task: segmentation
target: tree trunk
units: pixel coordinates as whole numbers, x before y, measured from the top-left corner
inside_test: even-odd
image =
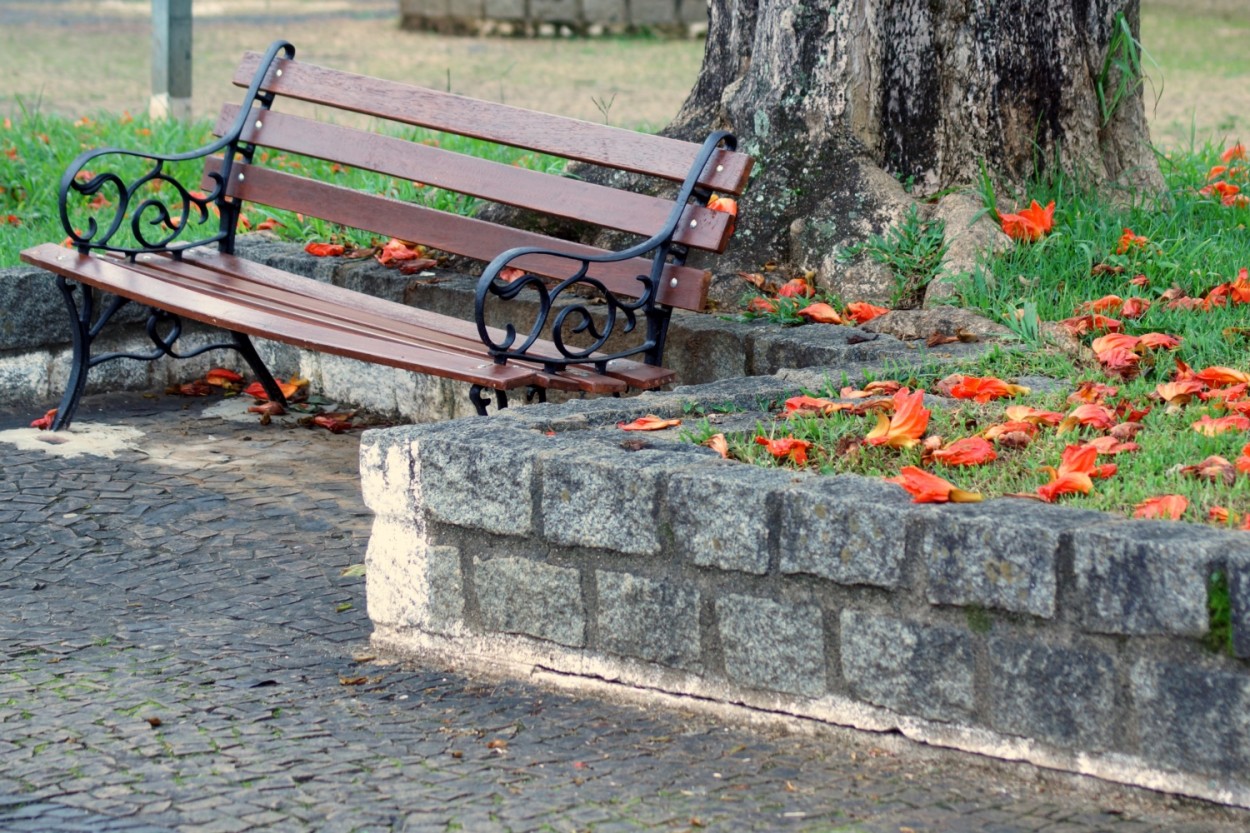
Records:
[[[700,77],[667,134],[695,140],[713,127],[735,131],[742,149],[757,157],[757,173],[743,200],[734,246],[715,268],[752,270],[772,259],[798,270],[816,270],[820,282],[845,295],[874,294],[871,264],[845,264],[840,250],[898,222],[915,198],[975,183],[982,163],[999,184],[1020,194],[1028,179],[1061,169],[1095,184],[1159,190],[1163,183],[1148,138],[1140,85],[1127,77],[1127,92],[1111,107],[1120,77],[1108,55],[1122,55],[1124,25],[1137,37],[1140,0],[712,0],[706,51]]]

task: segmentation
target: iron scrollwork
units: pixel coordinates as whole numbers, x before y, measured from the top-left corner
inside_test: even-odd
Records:
[[[538,247],[519,247],[501,253],[488,265],[478,283],[476,292],[475,313],[479,336],[499,363],[514,359],[540,362],[551,372],[588,361],[594,353],[593,363],[600,372],[614,359],[641,354],[648,363],[657,364],[662,354],[669,310],[658,302],[665,266],[684,263],[685,250],[672,242],[681,216],[692,196],[702,196],[697,182],[710,159],[719,148],[736,149],[736,140],[728,132],[718,131],[708,136],[678,193],[665,225],[650,238],[619,252],[596,255],[579,255]],[[495,338],[486,324],[486,305],[491,297],[507,302],[527,292],[533,292],[539,308],[536,319],[523,338],[514,324],[506,324],[502,339]],[[625,261],[646,256],[651,258],[650,274],[636,276],[641,290],[634,301],[618,297],[588,273],[593,264]],[[551,286],[546,278],[526,271],[511,281],[499,277],[515,262],[534,255],[572,261],[571,273]],[[614,335],[634,332],[641,316],[648,325],[642,343],[608,354],[600,352]],[[540,354],[530,350],[544,334],[555,345],[556,354]],[[585,291],[603,300],[596,308],[603,321],[600,326]],[[574,336],[585,336],[584,346],[576,347],[569,343]]]
[[[277,57],[293,58],[296,50],[289,42],[277,41],[270,46],[248,89],[244,104],[230,129],[219,139],[199,149],[177,154],[156,154],[117,148],[103,148],[85,152],[75,159],[61,177],[58,192],[58,212],[72,246],[85,255],[93,250],[113,252],[132,257],[145,252],[180,252],[195,246],[217,243],[228,251],[232,248],[238,212],[237,205],[227,198],[227,185],[236,159],[251,162],[254,147],[238,140],[249,118],[254,118],[256,110],[268,110],[275,96],[259,88]],[[223,162],[219,170],[206,175],[213,186],[208,194],[188,187],[169,172],[170,165],[205,158],[223,152]],[[76,229],[70,218],[70,200],[75,196],[89,198],[112,193],[117,197],[112,216],[106,224],[88,217],[85,229]],[[150,161],[150,168],[129,183],[115,172],[93,173],[89,167],[105,156],[129,157]],[[220,219],[215,231],[196,240],[188,229],[206,224],[215,209]],[[113,242],[116,235],[125,226],[135,242]]]

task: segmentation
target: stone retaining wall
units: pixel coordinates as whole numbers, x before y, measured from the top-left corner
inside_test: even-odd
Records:
[[[784,397],[811,377],[785,374],[640,397],[521,409],[503,416],[367,433],[361,455],[364,498],[376,515],[367,561],[368,602],[377,646],[523,675],[544,671],[881,731],[896,730],[923,741],[1250,807],[1250,541],[1244,534],[1176,523],[1131,521],[1098,513],[1005,498],[977,505],[916,505],[894,485],[855,476],[825,477],[730,463],[673,435],[623,435],[614,425],[642,414],[681,415],[693,401],[704,408]],[[1236,657],[1208,650],[1208,585],[1217,570],[1229,578]],[[722,429],[750,430],[756,415],[727,417]]]

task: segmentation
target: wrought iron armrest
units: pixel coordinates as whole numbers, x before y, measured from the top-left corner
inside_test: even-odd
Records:
[[[253,147],[238,140],[254,106],[268,110],[274,93],[260,93],[259,88],[279,52],[287,59],[294,58],[294,46],[284,41],[275,41],[269,48],[249,86],[245,103],[230,130],[215,142],[189,152],[164,155],[117,148],[104,148],[88,151],[77,157],[62,175],[58,190],[58,213],[72,246],[85,255],[93,250],[109,251],[132,257],[143,252],[180,252],[195,246],[221,242],[227,251],[232,247],[239,206],[226,197],[226,187],[236,157],[251,162]],[[224,151],[224,161],[219,171],[206,174],[214,186],[208,194],[189,188],[169,173],[166,166],[208,157]],[[85,229],[76,229],[69,218],[69,204],[72,197],[91,198],[102,194],[115,193],[115,202],[89,207],[98,210],[110,205],[114,212],[104,225],[93,216],[87,219]],[[110,155],[139,158],[152,165],[129,184],[115,172],[94,173],[91,168],[97,160]],[[188,229],[208,222],[212,204],[221,218],[215,232],[194,240]],[[133,239],[115,245],[112,238],[126,225]]]
[[[666,224],[650,238],[626,249],[597,255],[579,255],[538,247],[523,247],[506,250],[489,263],[478,282],[475,297],[475,316],[479,336],[499,364],[515,358],[542,362],[551,373],[573,364],[586,363],[594,353],[593,364],[602,372],[609,360],[642,354],[649,363],[658,364],[662,351],[669,309],[657,302],[665,265],[684,262],[684,250],[674,246],[673,237],[688,201],[699,192],[698,181],[713,153],[722,146],[734,150],[737,142],[729,132],[716,131],[706,139],[678,193]],[[503,340],[494,339],[485,321],[486,304],[491,296],[507,302],[532,289],[539,304],[538,315],[523,338],[512,323],[505,324]],[[645,256],[652,258],[649,274],[636,276],[642,289],[636,300],[621,299],[588,273],[592,264],[625,261]],[[500,278],[513,262],[530,255],[571,261],[571,274],[549,287],[547,279],[524,271],[512,281]],[[640,311],[647,321],[647,333],[642,343],[610,355],[600,352],[612,335],[632,332],[637,326]],[[585,294],[570,293],[571,302],[556,309],[553,304],[573,287],[594,289],[606,302],[599,309],[604,318],[602,326],[595,321]],[[559,355],[537,354],[529,349],[547,332]],[[567,337],[586,333],[587,346],[573,347],[567,344]]]

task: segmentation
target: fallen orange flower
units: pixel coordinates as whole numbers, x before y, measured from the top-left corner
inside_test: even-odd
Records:
[[[1097,356],[1115,349],[1132,351],[1136,348],[1139,341],[1138,337],[1121,333],[1111,333],[1095,339],[1091,342],[1091,349]]]
[[[1120,388],[1102,383],[1085,381],[1081,383],[1077,390],[1067,397],[1067,402],[1074,404],[1079,402],[1086,403],[1100,402],[1107,398],[1118,394]]]
[[[827,415],[843,410],[847,410],[853,407],[851,403],[839,402],[824,398],[811,397],[805,394],[787,399],[783,405],[788,416]]]
[[[1122,442],[1116,437],[1107,435],[1091,440],[1083,445],[1095,448],[1098,454],[1116,454],[1140,450],[1140,446],[1134,442]]]
[[[990,442],[981,437],[969,437],[958,440],[943,448],[938,449],[932,452],[932,458],[945,465],[954,466],[963,466],[980,465],[997,459],[997,454]]]
[[[285,225],[273,218],[269,218],[257,224],[256,229],[258,231],[270,230]]]
[[[736,201],[730,198],[713,194],[707,203],[707,207],[712,210],[729,214],[736,217],[738,213],[738,207]]]
[[[1124,318],[1133,319],[1139,318],[1149,309],[1152,304],[1150,300],[1138,297],[1131,297],[1126,299],[1120,309],[1120,313]]]
[[[851,399],[885,395],[891,396],[898,392],[903,386],[901,382],[894,380],[881,380],[870,382],[862,389],[856,389],[845,385],[840,391],[840,397]]]
[[[1241,450],[1238,457],[1234,460],[1234,465],[1237,471],[1244,473],[1250,473],[1250,443],[1246,443]]]
[[[633,431],[655,431],[677,426],[681,424],[681,418],[664,419],[652,414],[648,414],[629,423],[623,422],[618,423],[617,427],[622,430]]]
[[[1045,502],[1052,502],[1059,496],[1075,493],[1088,494],[1092,489],[1092,476],[1095,470],[1097,449],[1089,445],[1078,446],[1070,445],[1064,449],[1058,469],[1048,466],[1043,468],[1050,476],[1050,482],[1037,488],[1036,492]]]
[[[763,296],[756,296],[749,301],[746,308],[748,312],[759,314],[768,314],[777,312],[778,306],[773,300]]]
[[[1138,348],[1149,350],[1158,349],[1165,349],[1169,350],[1176,349],[1181,343],[1181,338],[1167,334],[1154,332],[1142,334],[1138,339]]]
[[[726,438],[723,433],[718,433],[704,441],[703,445],[715,451],[724,459],[729,459],[729,450]]]
[[[1234,384],[1245,383],[1250,384],[1250,375],[1232,368],[1220,366],[1210,366],[1193,374],[1193,377],[1205,382],[1209,386],[1215,388]]]
[[[1130,248],[1142,248],[1149,242],[1148,238],[1135,234],[1130,228],[1123,228],[1123,232],[1117,244],[1116,254],[1126,254]]]
[[[799,467],[807,464],[807,450],[812,447],[812,442],[791,437],[776,439],[772,439],[765,437],[756,437],[756,443],[764,446],[769,453],[779,460],[787,459]]]
[[[858,324],[862,324],[891,311],[887,308],[873,305],[866,302],[852,302],[845,305],[844,313]]]
[[[47,411],[43,416],[32,421],[29,427],[41,430],[49,430],[57,414],[59,409],[52,409]]]
[[[1030,392],[1027,387],[1011,384],[994,377],[961,376],[950,388],[950,396],[959,399],[972,399],[979,403],[984,404],[994,399],[1026,394]]]
[[[777,292],[778,297],[796,298],[797,297],[809,297],[815,294],[815,291],[804,278],[800,277],[786,282]]]
[[[243,377],[235,371],[224,368],[214,368],[209,370],[204,379],[207,384],[228,389],[238,390],[243,381]]]
[[[911,495],[914,503],[942,503],[947,502],[964,503],[979,502],[983,499],[980,493],[964,491],[957,488],[949,482],[914,466],[904,466],[897,477],[883,479],[887,482],[893,483],[900,486]]]
[[[1070,431],[1081,425],[1092,427],[1098,430],[1108,430],[1116,423],[1114,411],[1101,404],[1090,402],[1077,407],[1062,420],[1058,428],[1059,433]]]
[[[1134,351],[1121,348],[1114,348],[1097,354],[1097,359],[1107,373],[1125,380],[1130,380],[1136,377],[1139,372],[1140,356]]]
[[[338,244],[333,244],[321,242],[310,242],[305,247],[305,251],[310,254],[317,257],[323,257],[340,256],[345,253],[345,246]]]
[[[1139,519],[1159,519],[1176,520],[1180,518],[1188,508],[1189,503],[1188,499],[1181,495],[1172,494],[1153,497],[1136,504],[1132,517]]]
[[[315,415],[310,423],[314,426],[321,427],[335,434],[343,433],[358,427],[351,422],[351,417],[355,415],[353,411],[348,413],[327,413]]]
[[[376,261],[384,266],[390,266],[394,264],[424,257],[425,253],[424,247],[406,242],[392,237],[386,244],[382,246],[375,256]]]
[[[280,403],[266,400],[258,404],[251,406],[246,410],[250,413],[254,413],[259,414],[263,417],[281,416],[287,413]]]
[[[1195,379],[1182,380],[1158,384],[1155,389],[1155,394],[1169,405],[1172,410],[1189,403],[1194,395],[1204,390],[1205,384]]]
[[[982,437],[1008,447],[1018,448],[1026,446],[1036,435],[1039,427],[1033,423],[1025,421],[1010,421],[989,426],[980,433]]]
[[[905,387],[897,391],[893,396],[894,410],[893,416],[887,417],[883,414],[878,414],[876,427],[865,437],[865,442],[871,445],[885,445],[895,448],[909,448],[917,444],[927,428],[931,412],[923,406],[924,391],[918,390],[913,394]]]
[[[1232,402],[1241,398],[1246,394],[1248,386],[1246,383],[1240,383],[1233,385],[1213,390],[1204,391],[1198,395],[1204,401],[1212,401],[1219,405],[1227,405]],[[1196,384],[1200,385],[1203,383],[1193,380]]]
[[[1091,332],[1105,331],[1110,332],[1119,332],[1122,326],[1121,322],[1113,318],[1097,314],[1089,314],[1065,319],[1056,322],[1072,335],[1079,338]]]
[[[1114,294],[1110,294],[1098,299],[1081,304],[1077,311],[1081,313],[1087,312],[1102,313],[1118,309],[1122,306],[1123,302],[1122,298]]]
[[[1209,437],[1213,437],[1231,431],[1241,431],[1250,430],[1250,418],[1237,414],[1213,419],[1210,415],[1204,415],[1197,421],[1191,424],[1192,428],[1199,433]]]
[[[1015,240],[1031,242],[1038,240],[1053,229],[1053,216],[1055,204],[1052,200],[1044,209],[1033,199],[1029,208],[1023,210],[1016,214],[1004,214],[1000,215],[1002,230],[1010,237]]]
[[[1239,142],[1231,146],[1222,153],[1221,159],[1224,163],[1228,163],[1236,159],[1246,159],[1246,150],[1243,144]]]
[[[1004,414],[1008,422],[1024,422],[1038,425],[1057,426],[1062,420],[1064,415],[1057,412],[1037,409],[1031,406],[1020,405],[1006,407]]]
[[[796,314],[813,323],[836,324],[843,324],[842,319],[834,308],[827,303],[817,302],[798,310]]]
[[[286,399],[290,400],[298,394],[300,390],[308,385],[308,380],[292,377],[287,383],[278,377],[274,379],[280,391]],[[245,388],[243,393],[261,401],[269,401],[268,394],[258,380]]]
[[[1194,477],[1214,483],[1218,483],[1227,486],[1232,486],[1236,478],[1236,471],[1233,463],[1219,455],[1210,455],[1198,464],[1180,467],[1179,472],[1183,475]]]

